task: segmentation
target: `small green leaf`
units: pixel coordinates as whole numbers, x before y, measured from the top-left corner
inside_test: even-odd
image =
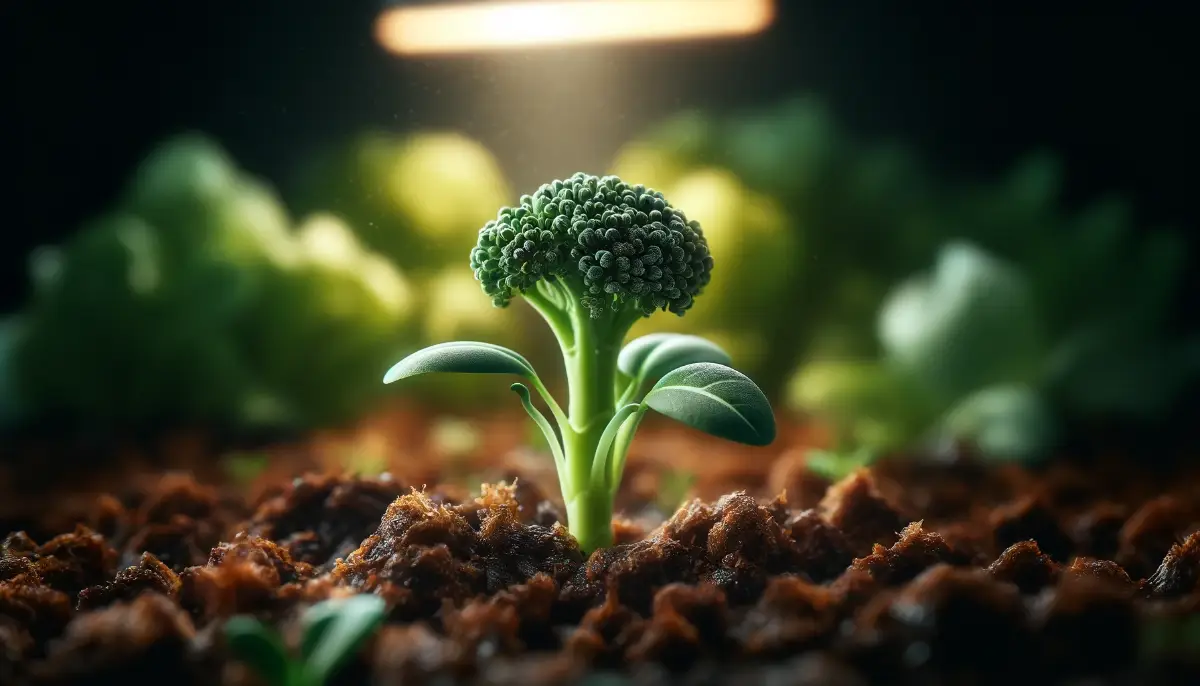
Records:
[[[410,354],[391,368],[384,377],[384,384],[410,377],[431,372],[485,374],[512,374],[529,378],[534,376],[532,365],[518,353],[498,345],[481,342],[458,341],[434,345]]]
[[[655,385],[645,399],[645,404],[657,411],[680,422],[720,438],[755,446],[769,445],[775,439],[776,427],[773,412],[765,395],[749,378],[733,369],[716,363],[701,362],[686,365],[668,373]]]
[[[593,457],[591,476],[591,483],[603,483],[607,489],[613,485],[606,481],[610,473],[610,456],[612,452],[613,443],[621,427],[629,416],[643,408],[640,404],[628,404],[618,409],[605,428],[598,443],[595,455]]]
[[[249,665],[272,686],[289,686],[290,677],[295,668],[279,636],[256,619],[249,616],[236,616],[227,621],[224,627],[224,633],[231,653],[239,660]]]
[[[805,467],[811,472],[832,482],[838,482],[859,468],[868,466],[876,457],[875,452],[867,448],[861,447],[853,451],[841,452],[818,450],[808,451],[805,456]]]
[[[683,365],[700,362],[709,362],[728,366],[731,362],[730,356],[716,344],[699,336],[667,333],[646,335],[632,341],[621,350],[618,359],[618,367],[623,373],[642,381],[657,378]]]
[[[385,615],[387,605],[380,597],[370,594],[360,594],[348,598],[325,601],[313,607],[309,612],[316,612],[315,618],[307,633],[316,631],[311,643],[307,635],[304,642],[308,648],[306,659],[306,675],[310,683],[323,684],[342,666],[350,659],[365,639],[373,633]]]
[[[340,608],[338,602],[321,602],[310,607],[305,613],[302,620],[303,626],[302,642],[300,648],[302,656],[307,660],[311,655],[337,616]]]

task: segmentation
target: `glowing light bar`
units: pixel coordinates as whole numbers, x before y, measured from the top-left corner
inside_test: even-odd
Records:
[[[773,0],[575,0],[469,3],[390,8],[381,15],[376,26],[377,38],[387,50],[402,55],[468,53],[538,47],[635,42],[657,42],[752,35],[765,29],[774,18]]]

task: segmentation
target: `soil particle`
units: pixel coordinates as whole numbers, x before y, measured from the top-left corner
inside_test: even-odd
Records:
[[[811,580],[817,582],[826,582],[839,576],[853,561],[853,555],[850,550],[850,544],[840,530],[833,526],[814,509],[805,509],[790,516],[785,525],[792,539],[792,566]]]
[[[641,540],[645,538],[647,534],[647,529],[643,524],[636,521],[624,518],[619,518],[614,520],[613,524],[614,544],[619,545],[630,544]]]
[[[375,533],[369,536],[345,561],[338,560],[332,573],[334,578],[364,591],[379,590],[394,606],[393,616],[414,619],[431,616],[441,608],[443,600],[462,602],[483,591],[486,586],[485,573],[474,564],[479,543],[478,534],[461,515],[445,505],[436,505],[415,489],[411,494],[398,497],[387,509]]]
[[[1004,550],[994,562],[987,567],[987,572],[996,580],[1014,584],[1023,594],[1033,594],[1053,583],[1060,574],[1060,567],[1049,556],[1042,552],[1035,541],[1030,540],[1015,543]]]
[[[766,478],[766,492],[779,493],[786,493],[788,501],[795,507],[801,509],[817,508],[831,483],[807,468],[805,455],[801,452],[792,452],[782,456],[775,461]]]
[[[1120,530],[1118,551],[1116,559],[1134,578],[1143,578],[1152,574],[1172,546],[1192,531],[1194,508],[1176,496],[1167,494],[1145,502],[1128,520]]]
[[[103,583],[111,579],[116,564],[117,554],[106,542],[103,536],[79,524],[73,533],[56,536],[42,545],[35,547],[31,539],[19,532],[8,537],[4,545],[2,561],[0,565],[0,577],[16,578],[17,574],[30,575],[51,588],[65,593],[72,598],[84,588]]]
[[[994,510],[990,518],[990,524],[993,529],[995,542],[999,549],[1005,549],[1018,542],[1031,540],[1037,543],[1040,550],[1057,562],[1066,562],[1072,553],[1072,542],[1060,526],[1057,516],[1045,499],[1035,496],[1026,496]]]
[[[1132,591],[1135,585],[1125,570],[1112,561],[1085,557],[1077,557],[1072,562],[1063,572],[1064,577],[1086,577],[1105,582],[1116,588],[1121,588]]]
[[[910,524],[902,530],[898,541],[889,548],[876,544],[871,554],[853,561],[851,569],[867,572],[884,585],[897,585],[910,581],[927,568],[940,563],[961,565],[967,563],[967,556],[952,551],[937,532],[923,530],[923,522],[918,521]]]
[[[242,534],[229,543],[214,547],[207,566],[187,568],[181,575],[180,603],[196,617],[208,620],[246,613],[274,616],[281,615],[286,609],[288,598],[280,593],[289,587],[283,585],[298,583],[310,577],[313,569],[305,563],[294,563],[283,548],[267,540]]]
[[[1021,674],[1027,667],[1013,656],[1028,654],[1035,648],[1025,625],[1019,594],[1014,586],[993,581],[986,572],[939,565],[925,571],[889,601],[881,595],[879,603],[887,606],[869,636],[879,643],[878,655],[898,668],[905,668],[921,673],[931,670],[959,677],[951,683],[994,683]]]
[[[389,624],[382,627],[371,648],[371,660],[379,672],[389,675],[389,684],[415,684],[436,683],[432,677],[443,672],[452,660],[454,649],[446,638],[434,632],[426,623],[416,623],[407,625]]]
[[[896,541],[898,533],[907,520],[887,501],[880,494],[871,472],[865,469],[860,469],[829,488],[818,508],[822,514],[831,524],[842,532],[850,546],[852,554],[860,556],[871,553],[875,544],[890,545]]]
[[[121,557],[123,564],[131,564],[143,554],[151,553],[170,568],[178,572],[188,567],[205,564],[210,548],[218,542],[211,532],[211,527],[196,520],[180,515],[173,518],[170,522],[162,524],[148,524],[135,533],[124,546]]]
[[[735,633],[745,652],[754,658],[768,658],[794,654],[813,646],[830,630],[836,619],[835,612],[837,597],[830,588],[819,586],[797,577],[782,576],[772,579],[758,603],[746,613]]]
[[[308,474],[294,480],[280,493],[259,504],[245,529],[254,534],[277,541],[297,560],[318,566],[329,562],[352,551],[379,526],[380,519],[393,501],[404,492],[404,488],[391,477],[362,478],[332,475]]]
[[[607,592],[614,595],[624,604],[644,616],[650,614],[654,593],[660,588],[674,582],[695,583],[709,566],[702,558],[698,559],[685,545],[661,536],[627,546],[615,549],[616,555],[603,577],[605,581],[604,587]],[[597,554],[593,553],[588,562],[588,579],[594,578]],[[736,582],[731,579],[724,579],[728,585]],[[609,559],[615,556],[604,556]]]
[[[176,573],[152,554],[144,553],[138,565],[129,567],[117,573],[115,579],[111,582],[88,588],[80,592],[77,607],[80,611],[93,610],[121,600],[131,600],[144,592],[152,591],[173,599],[178,597],[182,582]]]
[[[30,649],[44,645],[47,640],[58,635],[67,624],[72,615],[72,599],[66,594],[39,584],[33,579],[26,577],[18,577],[10,581],[0,582],[0,625],[8,628],[10,634],[29,637],[34,644]]]
[[[575,540],[562,525],[556,523],[551,529],[535,524],[523,524],[517,519],[522,508],[510,492],[507,499],[497,498],[489,504],[483,518],[479,533],[479,552],[485,573],[487,592],[493,593],[512,585],[527,581],[541,572],[560,583],[567,581],[584,558]]]
[[[637,642],[644,630],[645,622],[641,617],[618,601],[615,593],[609,593],[601,605],[588,611],[579,622],[578,627],[566,641],[566,650],[575,660],[593,667],[610,667],[619,665],[626,649]]]
[[[200,683],[189,663],[188,646],[195,633],[191,620],[172,599],[155,593],[146,593],[127,603],[120,603],[98,611],[81,614],[71,621],[62,637],[50,643],[47,657],[32,669],[39,682],[59,684],[98,683],[133,683],[149,675],[170,684]]]
[[[626,657],[633,662],[656,662],[674,671],[683,671],[705,658],[711,659],[728,653],[732,645],[727,637],[728,618],[725,594],[718,588],[709,584],[694,586],[676,583],[665,586],[656,593],[653,603],[653,611],[638,640],[629,647]]]
[[[1200,532],[1194,532],[1181,543],[1172,546],[1152,576],[1143,582],[1143,588],[1149,595],[1167,598],[1190,594],[1200,589]]]
[[[1075,546],[1075,554],[1109,560],[1116,556],[1118,550],[1121,529],[1125,523],[1128,515],[1127,508],[1116,503],[1100,503],[1075,518],[1070,528],[1070,534]]]
[[[1031,620],[1042,649],[1042,662],[1050,677],[1061,679],[1112,674],[1131,667],[1137,656],[1138,636],[1137,617],[1129,589],[1099,576],[1067,574],[1055,587],[1049,588],[1038,599],[1033,608]]]

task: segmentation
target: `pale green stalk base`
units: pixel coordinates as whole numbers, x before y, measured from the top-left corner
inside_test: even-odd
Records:
[[[612,518],[613,514],[613,497],[606,488],[598,491],[592,490],[576,493],[572,499],[566,503],[567,515],[570,530],[577,540],[582,550],[589,552],[609,547],[613,544]]]
[[[595,473],[601,478],[593,479],[595,459],[611,463],[612,449],[604,456],[596,455],[605,430],[617,411],[617,396],[614,382],[618,375],[617,360],[623,339],[640,314],[621,312],[592,320],[585,309],[575,304],[577,298],[573,293],[557,292],[544,282],[539,282],[541,289],[524,294],[525,298],[546,320],[557,339],[563,354],[569,394],[566,425],[560,425],[565,470],[560,470],[560,481],[567,511],[568,527],[586,553],[612,545],[612,504],[620,477],[607,467]]]

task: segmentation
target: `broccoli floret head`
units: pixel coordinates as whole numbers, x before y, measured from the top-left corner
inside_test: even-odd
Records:
[[[560,282],[595,319],[605,312],[633,309],[646,316],[659,309],[682,315],[710,280],[713,261],[700,225],[669,204],[661,193],[640,185],[631,185],[614,176],[598,177],[580,173],[542,186],[532,195],[522,196],[517,207],[503,209],[480,230],[477,244],[471,251],[471,266],[477,279],[496,306],[507,306],[515,292],[526,292],[542,280]]]

